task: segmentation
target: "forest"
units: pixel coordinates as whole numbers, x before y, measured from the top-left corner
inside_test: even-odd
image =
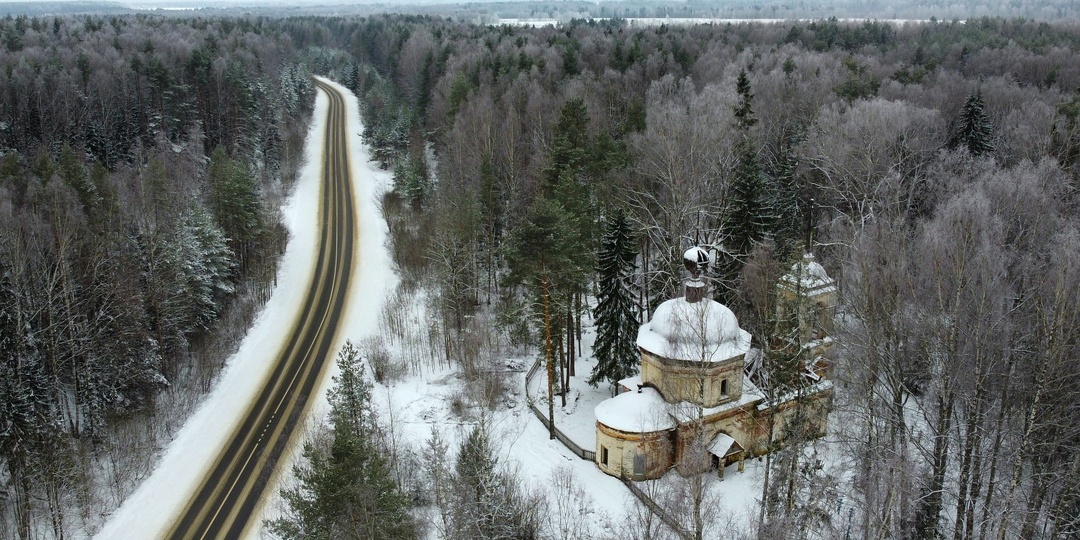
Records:
[[[601,234],[624,212],[640,243],[631,279],[639,292],[640,315],[677,292],[682,251],[691,244],[721,246],[714,278],[719,299],[732,306],[757,343],[767,343],[771,295],[759,292],[799,255],[806,220],[813,220],[815,253],[841,285],[836,377],[845,461],[853,472],[848,501],[857,517],[842,528],[821,505],[813,470],[784,479],[803,503],[768,506],[755,527],[760,537],[971,538],[1067,538],[1076,533],[1080,454],[1076,450],[1075,296],[1077,143],[1080,67],[1069,61],[1080,37],[1077,26],[997,19],[915,25],[810,23],[668,26],[647,29],[584,21],[556,28],[473,27],[428,21],[374,19],[361,26],[353,55],[394,84],[392,93],[377,85],[365,90],[369,139],[375,146],[399,149],[394,164],[398,190],[427,235],[395,231],[395,254],[404,273],[435,285],[447,329],[467,327],[474,312],[494,308],[509,340],[539,341],[542,326],[555,327],[561,355],[570,354],[582,298],[595,286]],[[437,174],[425,176],[425,143],[434,147]],[[562,315],[541,324],[541,304]],[[418,241],[429,257],[410,261]],[[399,127],[411,121],[408,138]]]
[[[619,279],[633,295],[622,328],[646,319],[652,307],[678,293],[683,250],[708,245],[718,256],[710,275],[717,296],[766,349],[775,311],[768,285],[801,256],[809,232],[814,254],[840,285],[834,438],[844,466],[842,520],[835,508],[837,479],[791,451],[778,455],[760,516],[734,538],[1071,538],[1080,526],[1080,387],[1074,361],[1079,343],[1080,234],[1075,189],[1080,176],[1080,25],[997,18],[901,25],[835,21],[632,27],[622,21],[584,21],[543,28],[484,26],[430,16],[182,18],[141,15],[3,19],[0,23],[0,472],[5,538],[61,538],[90,532],[152,466],[149,454],[190,412],[262,301],[286,238],[274,212],[291,183],[313,97],[309,74],[324,74],[349,86],[362,99],[365,140],[395,181],[382,203],[404,295],[428,295],[439,354],[459,368],[491,407],[516,379],[490,368],[513,349],[551,355],[566,379],[584,312]],[[386,442],[362,382],[348,378],[358,352],[345,350],[329,435],[308,444],[305,489],[285,494],[295,513],[270,527],[283,538],[352,533],[371,538],[410,538],[432,527],[447,538],[559,538],[532,493],[497,468],[486,433],[478,427],[457,450],[458,460],[411,476],[407,464],[371,459]],[[594,379],[606,385],[626,368],[626,348],[611,344]],[[373,504],[387,521],[341,520],[341,509]],[[371,484],[322,490],[351,469]],[[421,453],[448,455],[436,432]],[[446,479],[472,487],[465,496],[444,491]]]
[[[313,97],[307,60],[290,46],[282,31],[250,21],[88,17],[8,18],[2,21],[0,147],[0,481],[3,495],[0,535],[7,538],[67,537],[104,505],[111,508],[150,467],[155,447],[170,436],[208,386],[265,296],[286,239],[275,210],[294,171]]]

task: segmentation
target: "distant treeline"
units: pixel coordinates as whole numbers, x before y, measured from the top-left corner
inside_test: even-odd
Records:
[[[553,19],[568,21],[573,18],[668,18],[759,19],[838,19],[919,20],[962,21],[984,17],[1021,18],[1039,21],[1075,21],[1080,19],[1080,7],[1070,0],[1039,0],[1022,2],[1002,0],[951,2],[929,0],[904,3],[856,0],[781,1],[734,0],[722,2],[702,1],[676,2],[665,0],[548,1],[443,2],[407,1],[388,3],[352,3],[334,0],[304,4],[277,2],[257,6],[249,2],[224,3],[183,0],[176,6],[195,7],[197,11],[153,11],[156,15],[185,17],[192,16],[247,16],[252,14],[275,17],[318,16],[367,16],[386,13],[408,13],[447,17],[468,22],[493,22],[496,18]],[[13,2],[0,4],[0,16],[42,16],[87,14],[102,15],[131,14],[148,11],[132,9],[121,2],[89,1]]]

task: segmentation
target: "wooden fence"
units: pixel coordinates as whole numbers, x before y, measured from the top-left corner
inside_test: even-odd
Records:
[[[535,416],[540,420],[544,427],[550,430],[550,422],[543,414],[537,406],[535,398],[531,393],[531,384],[534,377],[539,371],[541,364],[538,359],[532,366],[526,374],[526,395],[528,406]],[[583,448],[577,444],[567,436],[556,426],[554,430],[556,440],[557,439],[575,454],[582,459],[590,461],[595,461],[595,451]]]
[[[685,540],[693,540],[693,535],[688,532],[647,494],[632,481],[625,479],[620,479],[633,495],[641,501],[647,508],[675,533]],[[525,377],[526,391],[526,400],[529,408],[545,427],[550,430],[550,422],[536,405],[536,401],[532,393],[532,381],[540,370],[541,362],[537,359],[527,372]],[[567,436],[556,426],[554,430],[555,438],[580,458],[588,461],[595,462],[595,451],[582,448]]]

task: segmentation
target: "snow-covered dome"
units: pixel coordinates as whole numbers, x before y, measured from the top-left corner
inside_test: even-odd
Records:
[[[637,392],[625,392],[603,401],[595,407],[594,411],[597,421],[610,428],[629,433],[647,433],[667,430],[675,427],[675,422],[668,411],[668,406],[661,395],[654,389],[650,387],[643,387]]]
[[[811,253],[805,253],[802,260],[792,265],[790,273],[782,277],[782,281],[786,284],[788,288],[792,288],[797,284],[802,288],[808,290],[812,290],[820,288],[833,286],[835,282],[828,275],[824,268],[817,262]]]
[[[730,309],[716,301],[706,298],[696,302],[690,302],[681,297],[666,301],[657,307],[651,320],[640,327],[636,343],[640,348],[662,357],[681,360],[719,362],[745,353],[749,350],[751,341],[749,333],[739,327],[738,320]]]

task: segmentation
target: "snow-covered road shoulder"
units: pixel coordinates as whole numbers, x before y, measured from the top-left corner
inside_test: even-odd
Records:
[[[217,384],[169,445],[153,473],[124,502],[95,537],[102,539],[161,538],[186,505],[266,378],[270,365],[280,349],[286,336],[282,329],[292,327],[313,274],[316,255],[321,168],[328,99],[321,91],[317,96],[304,151],[304,162],[292,194],[283,209],[283,221],[290,234],[289,244],[281,261],[274,290],[235,354],[229,358]],[[373,329],[384,294],[393,288],[394,277],[384,243],[386,227],[380,217],[376,198],[389,182],[389,174],[369,164],[369,155],[361,142],[357,99],[348,90],[327,80],[346,96],[349,122],[351,166],[360,241],[354,266],[358,270],[349,295],[349,306],[338,335],[338,343],[363,336]],[[332,364],[312,403],[312,411],[325,410],[325,393],[335,368]],[[282,460],[281,468],[290,467],[288,460]],[[277,486],[269,486],[268,490],[276,494]]]

